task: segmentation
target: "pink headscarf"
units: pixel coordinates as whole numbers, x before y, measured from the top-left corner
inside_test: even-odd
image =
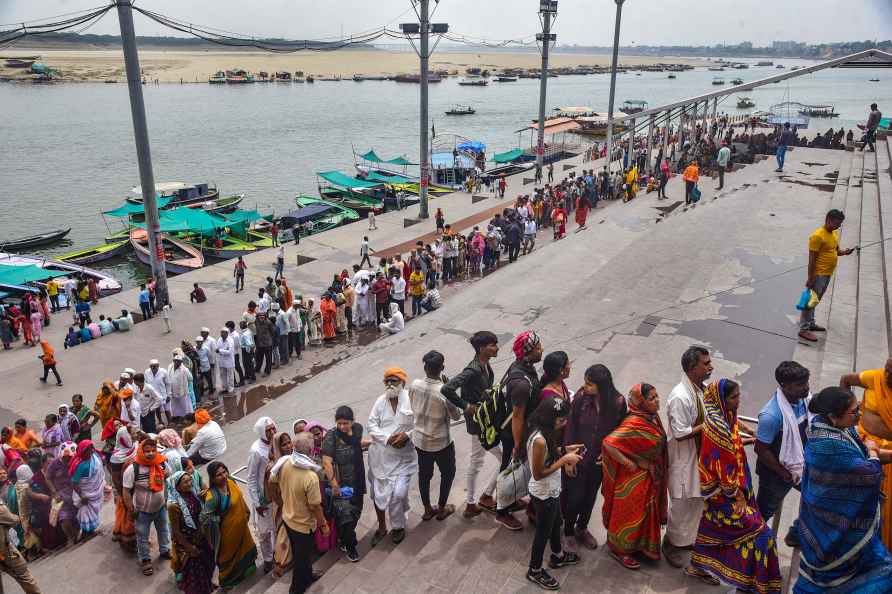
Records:
[[[512,349],[515,355],[518,360],[522,359],[525,355],[533,350],[541,342],[538,336],[533,330],[527,330],[517,335],[514,340]]]

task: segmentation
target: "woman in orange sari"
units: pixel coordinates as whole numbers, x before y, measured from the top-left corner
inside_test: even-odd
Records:
[[[322,297],[320,304],[320,311],[322,315],[322,329],[324,342],[330,341],[334,339],[336,335],[336,327],[337,305],[330,292],[326,292]]]
[[[116,389],[111,380],[104,381],[96,398],[95,409],[99,416],[100,420],[100,426],[105,427],[109,420],[120,417],[121,409],[121,402]]]
[[[627,569],[635,570],[640,568],[640,563],[634,556],[639,554],[653,560],[660,560],[661,525],[666,522],[668,510],[667,439],[659,417],[659,397],[655,388],[648,384],[638,384],[631,389],[629,397],[629,414],[613,432],[603,440],[603,520],[608,532],[609,554]]]

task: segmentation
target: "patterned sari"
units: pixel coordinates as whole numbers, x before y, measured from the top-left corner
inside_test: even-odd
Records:
[[[782,586],[775,537],[764,521],[757,507],[748,464],[739,432],[737,413],[726,409],[727,385],[724,379],[709,385],[704,394],[705,419],[701,442],[699,466],[702,495],[706,501],[690,563],[694,568],[708,572],[743,591],[764,594],[781,592]],[[732,507],[739,494],[746,501],[743,513],[738,515]]]
[[[842,430],[833,427],[825,416],[817,416],[810,426],[805,451],[806,468],[803,476],[799,526],[801,549],[800,576],[793,591],[800,594],[831,592],[835,594],[876,593],[892,593],[892,558],[880,538],[881,515],[880,511],[883,474],[879,461],[867,459],[867,451],[854,429]]]
[[[608,455],[603,456],[603,475],[602,492],[604,499],[602,510],[604,524],[608,533],[608,545],[617,553],[626,555],[640,553],[651,559],[660,560],[660,547],[661,525],[667,520],[668,504],[667,457],[666,434],[658,416],[647,412],[633,401],[629,414],[611,434],[604,438],[603,444],[614,448],[637,463],[646,462],[650,468],[631,471]]]
[[[249,510],[240,489],[232,479],[227,479],[229,493],[225,494],[213,486],[206,492],[204,504],[201,514],[202,521],[216,552],[216,559],[219,570],[219,585],[224,588],[234,587],[256,571],[255,562],[257,551],[249,526]]]

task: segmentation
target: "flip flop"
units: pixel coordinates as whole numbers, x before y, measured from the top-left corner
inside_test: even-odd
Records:
[[[378,544],[387,536],[388,532],[386,531],[382,533],[377,531],[376,531],[372,538],[371,543],[371,547],[375,547]]]
[[[627,569],[632,570],[636,570],[640,569],[641,565],[637,560],[630,556],[626,555],[621,555],[609,549],[610,556]]]
[[[697,571],[694,570],[690,567],[688,567],[683,570],[684,575],[692,578],[697,579],[708,585],[717,586],[721,583],[719,579],[710,574]]]
[[[430,511],[426,511],[422,516],[422,520],[424,521],[428,521],[435,517],[436,516],[438,516],[438,513],[432,509]]]
[[[455,508],[453,504],[448,504],[440,508],[435,518],[439,521],[443,521],[444,520],[455,512]]]

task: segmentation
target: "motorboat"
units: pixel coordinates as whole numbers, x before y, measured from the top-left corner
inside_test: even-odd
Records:
[[[211,84],[226,84],[227,80],[226,73],[223,71],[217,71],[213,76],[209,77],[208,82]]]
[[[163,198],[170,197],[165,206],[171,208],[194,205],[216,200],[220,197],[218,190],[206,183],[192,184],[181,182],[161,182],[155,184],[156,196]],[[132,204],[142,204],[143,200],[141,186],[137,186],[131,189],[131,195],[125,200]]]
[[[743,79],[739,78],[735,78],[731,80],[731,84],[737,85],[741,85],[744,83]]]
[[[477,111],[470,106],[455,105],[450,109],[445,112],[446,115],[473,115]]]
[[[203,268],[205,261],[200,249],[162,233],[160,237],[162,241],[165,260],[165,266],[168,273],[175,274],[180,274]],[[129,232],[130,242],[134,249],[138,260],[146,266],[151,266],[147,232],[141,228],[134,228]]]
[[[28,266],[33,265],[54,272],[64,272],[72,276],[79,275],[88,278],[92,278],[96,281],[101,297],[117,293],[122,290],[122,284],[114,277],[101,271],[76,264],[30,255],[22,255],[7,253],[0,253],[0,264],[20,266]]]
[[[647,110],[649,105],[647,101],[641,100],[626,100],[623,104],[622,110],[625,114],[629,114],[629,115]]]
[[[484,87],[488,85],[488,81],[482,78],[465,78],[458,82],[459,86]]]
[[[71,227],[64,229],[58,229],[38,234],[9,240],[0,242],[0,249],[14,251],[29,248],[49,245],[61,240],[71,231]]]
[[[712,81],[712,85],[725,85],[725,81],[724,78],[720,77],[714,77]]]
[[[737,103],[737,109],[750,109],[755,107],[755,102],[753,102],[751,98],[747,97],[739,97]]]

